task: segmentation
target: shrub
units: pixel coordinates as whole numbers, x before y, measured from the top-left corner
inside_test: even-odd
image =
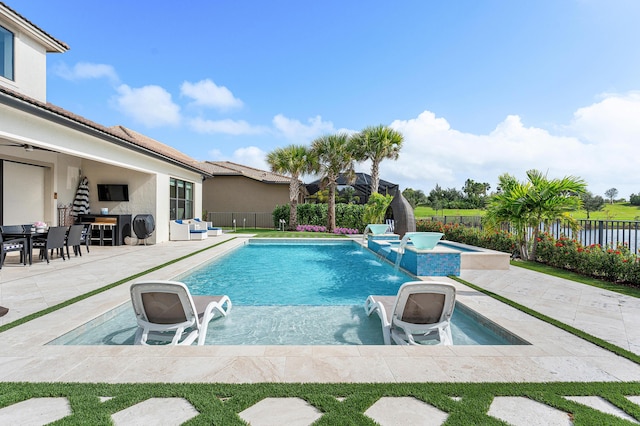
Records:
[[[607,246],[603,247],[597,244],[584,246],[576,240],[563,236],[555,240],[549,233],[541,233],[537,241],[537,261],[555,267],[569,270],[583,275],[601,279],[634,285],[640,285],[640,259],[637,254],[631,252],[627,245]],[[444,239],[510,253],[517,254],[515,238],[507,232],[501,231],[491,233],[474,228],[468,228],[458,224],[444,224],[440,222],[428,220],[419,220],[416,224],[416,230],[424,232],[444,232]]]
[[[360,205],[339,203],[341,204],[336,204],[336,227],[355,229],[358,230],[364,230],[362,217],[364,206]],[[327,204],[299,204],[297,207],[297,219],[298,223],[320,226],[326,226],[328,209]],[[280,219],[285,219],[288,226],[289,216],[289,204],[282,206],[276,206],[273,212],[274,227],[278,227]]]
[[[384,195],[377,193],[372,193],[369,198],[366,205],[364,206],[363,221],[367,224],[379,224],[384,223],[386,212],[393,199],[392,195]]]
[[[336,227],[349,228],[363,231],[366,225],[363,220],[364,205],[340,203],[336,205]]]
[[[272,216],[273,216],[274,228],[279,228],[279,224],[281,219],[285,220],[288,227],[290,216],[290,210],[289,203],[281,206],[277,205],[273,211]]]
[[[444,239],[452,241],[509,253],[514,253],[516,245],[515,240],[511,234],[505,231],[489,232],[474,228],[466,227],[460,224],[444,224],[440,222],[428,220],[419,220],[416,224],[416,230],[422,232],[440,232],[444,233]]]

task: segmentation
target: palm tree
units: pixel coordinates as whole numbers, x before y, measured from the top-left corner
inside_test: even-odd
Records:
[[[290,175],[289,193],[290,209],[289,228],[295,230],[297,226],[297,207],[300,188],[300,176],[307,173],[311,173],[314,169],[314,162],[311,154],[308,148],[302,145],[291,145],[283,148],[278,148],[268,153],[266,160],[273,172]]]
[[[328,187],[329,194],[328,205],[328,223],[327,227],[329,232],[333,231],[335,227],[335,199],[337,184],[337,180],[341,174],[346,174],[351,180],[354,175],[354,168],[353,147],[351,143],[349,135],[345,133],[321,136],[313,141],[311,150],[316,160],[316,172],[319,172],[324,186]]]
[[[528,182],[519,182],[512,176],[506,174],[499,177],[499,192],[491,198],[484,221],[488,229],[497,229],[503,222],[509,222],[512,226],[518,242],[521,258],[529,260],[535,260],[539,233],[541,223],[546,225],[557,219],[568,219],[572,228],[577,229],[577,222],[569,216],[568,212],[579,209],[581,205],[580,197],[586,190],[586,183],[580,178],[569,176],[559,179],[549,179],[538,170],[529,170],[527,174]],[[529,239],[529,230],[533,235]]]
[[[370,189],[372,194],[378,192],[379,184],[379,165],[384,158],[397,160],[404,139],[401,133],[388,127],[381,125],[367,127],[359,133],[353,136],[353,140],[356,155],[355,159],[359,161],[371,160],[371,182]]]

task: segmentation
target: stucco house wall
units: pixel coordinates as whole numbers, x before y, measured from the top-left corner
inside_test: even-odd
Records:
[[[14,34],[14,79],[10,80],[0,76],[0,84],[38,100],[46,101],[46,52],[53,52],[61,53],[69,49],[65,44],[45,34],[34,25],[26,25],[22,17],[5,6],[0,5],[2,16],[1,25],[6,29]]]
[[[215,176],[206,180],[203,185],[203,208],[208,212],[272,212],[275,206],[289,203],[289,183],[266,183],[242,176]]]

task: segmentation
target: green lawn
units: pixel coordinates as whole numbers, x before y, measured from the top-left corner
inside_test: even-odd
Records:
[[[631,221],[640,220],[640,206],[633,206],[628,203],[616,203],[614,204],[606,204],[602,210],[597,212],[591,212],[588,218],[594,220],[627,220]],[[485,210],[473,209],[445,209],[436,211],[430,207],[418,206],[414,211],[415,219],[428,218],[435,216],[481,216],[485,214]],[[587,219],[587,212],[582,210],[574,213],[573,216],[577,219]]]

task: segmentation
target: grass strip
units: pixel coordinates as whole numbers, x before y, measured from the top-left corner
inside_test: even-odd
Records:
[[[181,261],[238,238],[236,236],[231,238],[198,250],[188,254],[140,272],[89,292],[75,297],[40,311],[31,314],[6,324],[0,326],[0,333],[21,325],[27,322],[43,316],[78,302],[113,288],[170,265]]]
[[[640,287],[635,287],[602,280],[586,276],[567,270],[557,268],[537,262],[517,260],[517,261],[512,260],[510,263],[511,265],[541,273],[581,283],[587,285],[603,289],[638,298],[640,298]]]
[[[576,336],[638,364],[640,364],[640,355],[634,353],[569,325],[527,307],[497,294],[455,276],[448,276],[452,279],[478,291],[510,306],[541,320],[557,327]]]
[[[54,424],[110,424],[112,415],[150,398],[182,398],[189,402],[199,413],[185,425],[223,424],[227,425],[246,424],[238,414],[266,398],[301,398],[323,415],[313,424],[318,425],[372,425],[377,424],[364,413],[382,397],[412,397],[438,409],[447,415],[446,425],[492,424],[499,425],[505,424],[487,413],[495,397],[521,397],[530,399],[570,414],[574,425],[627,425],[631,423],[620,418],[569,400],[564,396],[600,396],[636,419],[640,419],[640,407],[625,397],[640,395],[640,382],[605,382],[583,383],[570,382],[538,383],[362,383],[355,384],[281,383],[230,384],[208,383],[142,383],[138,384],[30,383],[9,382],[0,384],[0,409],[31,398],[54,397],[68,398],[72,411],[71,415],[59,420]],[[170,406],[160,414],[166,418],[171,418]],[[279,412],[273,412],[272,421],[277,422]],[[100,397],[113,397],[102,403]]]

